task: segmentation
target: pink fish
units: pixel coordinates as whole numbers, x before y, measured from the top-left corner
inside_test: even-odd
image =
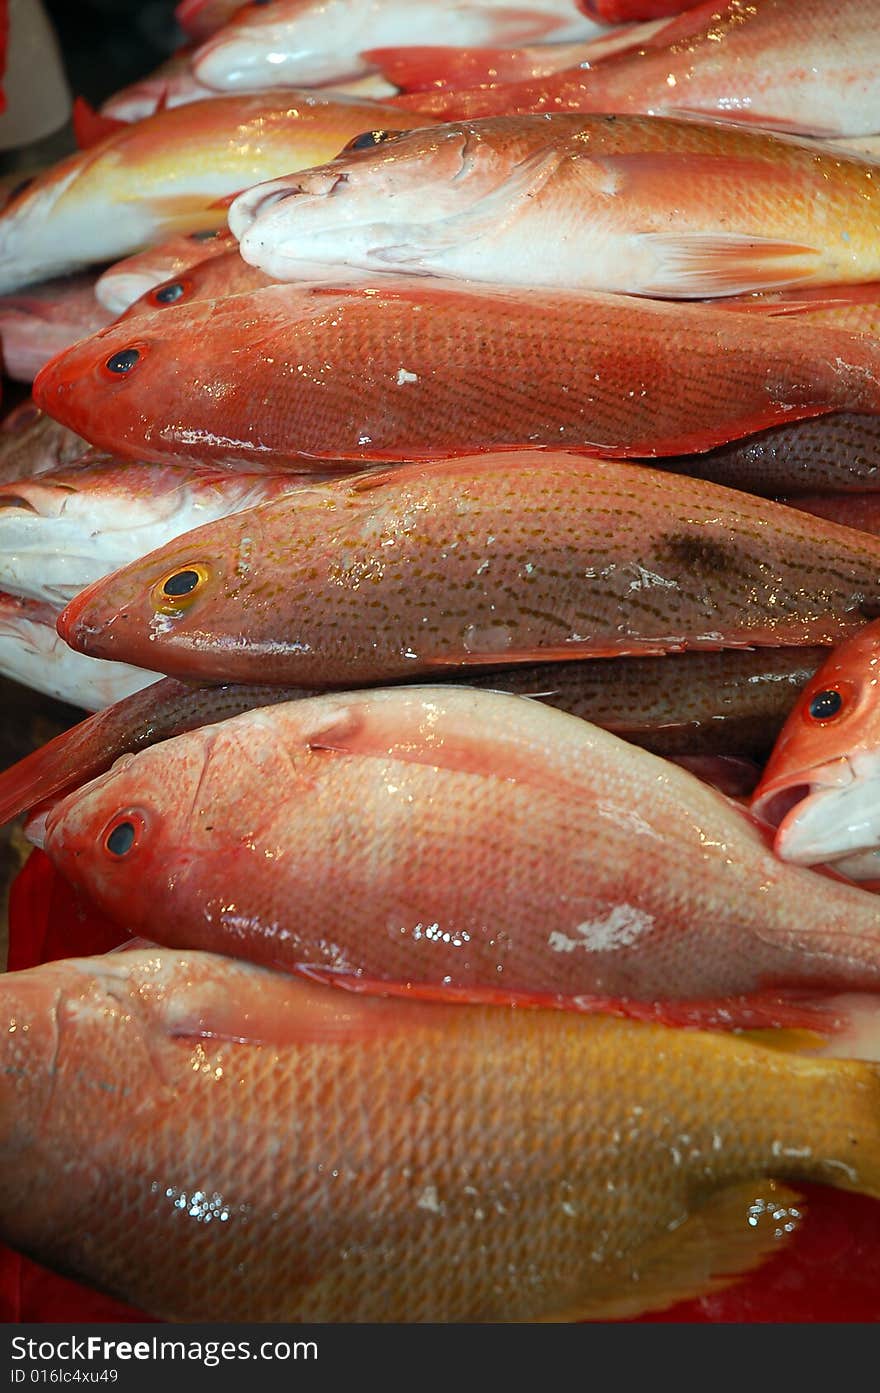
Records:
[[[186,272],[210,258],[224,255],[235,249],[236,241],[226,229],[214,232],[187,234],[168,239],[132,256],[116,262],[100,275],[95,286],[96,297],[115,315],[120,315],[136,301],[155,287]]]
[[[544,703],[464,687],[410,687],[329,695],[262,708],[175,738],[119,760],[109,772],[32,817],[27,832],[102,911],[134,933],[169,946],[223,952],[363,990],[594,1009],[608,1002],[630,1001],[650,1012],[652,1002],[704,1003],[725,999],[728,1022],[752,1008],[733,999],[779,994],[880,990],[880,900],[840,881],[779,862],[743,810],[681,769]]]

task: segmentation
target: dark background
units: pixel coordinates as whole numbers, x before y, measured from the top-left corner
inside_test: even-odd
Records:
[[[56,29],[73,95],[83,95],[91,104],[97,104],[119,89],[151,71],[186,40],[174,21],[175,0],[44,0],[44,6]]]

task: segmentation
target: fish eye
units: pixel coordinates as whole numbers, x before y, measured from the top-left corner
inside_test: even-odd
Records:
[[[199,563],[193,563],[169,573],[153,587],[153,605],[159,612],[173,616],[179,615],[191,604],[208,582],[209,574],[208,568]]]
[[[827,689],[817,693],[810,701],[807,709],[810,719],[820,722],[831,720],[839,714],[844,705],[843,698],[840,692],[834,689]]]
[[[395,139],[404,133],[402,131],[377,129],[364,132],[355,137],[344,146],[342,153],[374,148],[376,146]]]
[[[144,829],[143,817],[131,810],[126,810],[115,815],[105,829],[103,837],[103,849],[115,859],[123,859],[137,846],[139,835]]]
[[[129,347],[114,354],[107,360],[105,365],[107,370],[114,375],[124,375],[131,371],[139,360],[141,355],[137,348]]]
[[[187,286],[184,281],[173,281],[160,286],[149,293],[149,298],[152,303],[163,306],[177,302],[186,294]]]

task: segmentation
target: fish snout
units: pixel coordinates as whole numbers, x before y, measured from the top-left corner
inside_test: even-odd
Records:
[[[347,175],[338,171],[315,170],[298,173],[295,177],[279,179],[258,184],[238,195],[229,207],[228,224],[231,232],[240,241],[254,224],[279,204],[289,199],[298,197],[323,198],[330,195],[347,182]]]

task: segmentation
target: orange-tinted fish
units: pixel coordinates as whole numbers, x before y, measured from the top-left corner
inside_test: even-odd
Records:
[[[467,675],[468,686],[536,698],[618,734],[633,743],[662,754],[690,757],[743,754],[765,757],[795,698],[826,656],[825,648],[795,648],[686,653],[666,656],[660,668],[656,659],[620,659],[602,662],[555,662]],[[308,689],[280,686],[227,684],[202,687],[168,678],[154,683],[148,692],[125,699],[61,733],[0,775],[0,825],[46,799],[84,783],[106,771],[116,759],[182,733],[258,707],[309,696]]]
[[[111,657],[198,680],[286,683],[312,687],[406,680],[414,675],[584,657],[649,656],[679,649],[830,644],[856,631],[880,599],[880,540],[745,495],[630,464],[537,452],[472,457],[302,488],[254,509],[200,528],[81,592],[59,618],[59,631],[70,644],[94,656]]]
[[[353,998],[221,957],[141,950],[55,963],[2,976],[0,1237],[17,1248],[167,1320],[232,1322],[504,1322],[628,1316],[728,1284],[784,1246],[803,1209],[789,1185],[809,1181],[880,1194],[880,1088],[875,1065],[797,1055],[734,1037],[560,1013]]]
[[[798,289],[733,297],[719,302],[719,306],[733,311],[791,317],[795,325],[801,322],[822,323],[878,337],[880,333],[880,280],[869,283]]]
[[[223,255],[235,249],[235,240],[227,230],[214,232],[190,234],[170,238],[142,252],[114,263],[97,280],[95,289],[97,298],[116,315],[122,314],[135,301],[154,287],[181,274],[215,256]]]
[[[229,210],[229,227],[239,239],[243,257],[277,280],[300,280],[303,262],[350,266],[372,274],[419,274],[505,284],[619,292],[673,298],[722,296],[769,287],[872,281],[880,277],[876,231],[880,218],[880,182],[875,165],[813,150],[791,139],[729,126],[635,116],[543,115],[489,118],[394,134],[362,149],[358,143],[325,165],[256,185],[236,197]],[[880,286],[873,286],[868,330],[880,329]],[[853,299],[860,310],[866,293],[861,283]]]
[[[837,647],[804,689],[780,734],[753,799],[754,812],[777,829],[774,844],[777,854],[785,860],[809,865],[822,861],[838,862],[861,853],[876,853],[880,844],[880,622],[868,624],[851,639]],[[868,878],[880,879],[876,864]]]
[[[701,451],[774,424],[835,410],[880,412],[880,344],[868,337],[810,324],[793,333],[784,319],[732,314],[702,304],[685,306],[612,295],[449,287],[441,291],[412,279],[375,288],[279,285],[217,301],[202,301],[110,327],[52,360],[34,382],[34,398],[49,413],[109,452],[151,459],[209,460],[276,469],[301,458],[408,459],[510,447],[573,447],[599,454],[645,456]]]
[[[101,661],[85,657],[69,648],[60,638],[56,630],[57,607],[48,603],[20,596],[0,593],[0,674],[36,691],[86,710],[97,710],[127,697],[155,681],[155,674],[136,669],[126,664]]]
[[[779,501],[841,525],[880,536],[880,492],[854,492],[850,493],[839,493],[799,494]]]
[[[0,210],[0,290],[7,291],[97,262],[112,261],[173,233],[216,230],[223,220],[217,202],[261,179],[324,162],[362,131],[393,122],[396,128],[425,124],[425,119],[372,103],[342,98],[328,100],[309,93],[286,91],[266,95],[225,97],[160,112],[135,125],[127,125],[94,146],[64,160],[31,181]]]
[[[225,253],[212,257],[189,268],[182,274],[176,274],[148,290],[137,299],[120,317],[126,319],[199,300],[208,300],[255,290],[272,284],[270,278],[263,272],[244,261],[236,248]],[[0,300],[0,315],[2,315],[2,300]]]
[[[880,75],[877,0],[720,0],[707,0],[664,28],[661,44],[650,44],[637,52],[627,51],[584,72],[575,68],[534,80],[466,92],[426,93],[397,99],[404,109],[415,107],[446,120],[505,113],[570,111],[632,113],[711,118],[815,136],[871,136],[880,132]]]
[[[597,1001],[708,1002],[785,990],[805,993],[880,991],[880,900],[856,887],[779,862],[743,810],[687,772],[578,719],[538,702],[465,687],[402,687],[321,696],[267,707],[182,735],[120,760],[106,773],[32,817],[26,831],[100,910],[131,932],[165,945],[222,952],[361,989],[488,1001],[503,999],[595,1011]]]

